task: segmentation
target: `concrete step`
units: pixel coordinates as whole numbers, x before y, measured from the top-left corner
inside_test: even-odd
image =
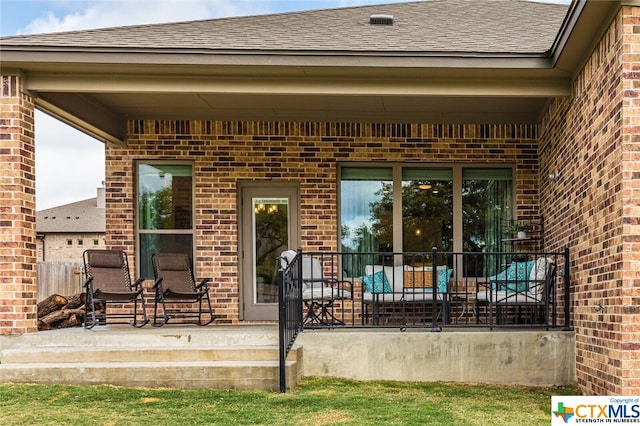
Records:
[[[141,362],[208,361],[278,361],[279,353],[277,346],[248,346],[226,347],[195,347],[190,345],[183,347],[137,347],[133,346],[119,347],[81,347],[60,347],[52,346],[35,348],[31,347],[21,347],[3,350],[1,364],[21,363],[20,364],[53,362],[58,363],[69,363],[128,362],[137,361]]]
[[[98,326],[89,331],[81,328],[51,331],[19,336],[0,336],[0,381],[4,383],[25,383],[91,385],[103,384],[131,387],[163,387],[189,389],[252,389],[279,390],[279,356],[277,327],[170,327],[137,329],[125,326]],[[301,371],[302,348],[293,348],[286,362],[287,387],[295,388]]]
[[[237,326],[175,327],[166,326],[157,328],[148,326],[139,329],[129,326],[108,325],[110,326],[97,326],[89,331],[80,327],[60,330],[45,331],[27,335],[18,335],[0,336],[0,349],[18,346],[42,347],[47,346],[114,346],[118,347],[124,346],[181,347],[186,345],[203,346],[261,346],[278,345],[278,327],[268,326],[245,327]]]
[[[107,362],[85,363],[42,363],[4,364],[0,365],[0,375],[4,383],[65,384],[72,385],[109,385],[131,387],[197,389],[279,390],[279,374],[278,361],[172,361],[170,362]],[[287,387],[295,388],[298,376],[296,361],[286,361]]]

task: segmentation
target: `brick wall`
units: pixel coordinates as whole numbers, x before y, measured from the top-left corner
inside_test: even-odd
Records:
[[[37,239],[37,260],[51,262],[81,262],[83,253],[87,249],[105,249],[105,234],[101,233],[88,233],[84,234],[74,233],[47,233],[43,239]]]
[[[624,8],[624,34],[622,50],[623,102],[624,118],[622,136],[622,224],[622,252],[624,256],[622,260],[622,301],[624,320],[622,327],[623,333],[621,347],[623,354],[622,370],[623,384],[627,393],[637,395],[640,390],[640,219],[640,73],[640,54],[637,49],[640,44],[640,7]]]
[[[623,8],[597,46],[574,83],[574,97],[569,100],[557,100],[549,109],[540,126],[541,176],[558,173],[556,181],[542,180],[541,199],[551,249],[570,246],[572,262],[572,323],[576,331],[577,371],[578,383],[586,395],[636,395],[640,390],[640,326],[639,306],[640,263],[638,259],[640,235],[639,216],[640,184],[639,125],[638,56],[631,43],[640,46],[638,8]]]
[[[618,155],[621,160],[622,243],[622,252],[623,256],[621,264],[622,297],[621,354],[622,385],[626,394],[637,395],[640,391],[640,72],[640,54],[638,50],[640,43],[640,7],[628,7],[623,9],[622,78],[623,101],[622,108],[624,119],[622,126],[621,153]]]
[[[35,154],[34,131],[34,107],[32,98],[22,92],[22,77],[13,75],[1,75],[0,81],[0,138],[2,142],[0,148],[0,230],[0,334],[15,334],[32,333],[37,331],[36,299],[37,295],[36,279],[35,204]]]
[[[538,215],[538,150],[536,126],[442,125],[421,125],[340,123],[171,121],[129,121],[127,147],[106,149],[107,246],[135,253],[134,216],[134,160],[149,159],[189,160],[194,162],[197,265],[199,275],[213,277],[216,312],[226,322],[238,322],[238,224],[237,181],[276,181],[298,182],[300,186],[301,239],[303,248],[310,250],[337,250],[337,162],[401,162],[491,164],[516,165],[518,215]]]

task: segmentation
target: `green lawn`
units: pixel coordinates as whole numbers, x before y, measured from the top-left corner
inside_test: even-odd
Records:
[[[135,389],[104,386],[53,386],[0,384],[0,422],[3,426],[16,425],[334,425],[421,425],[430,424],[447,425],[550,425],[551,395],[577,395],[577,388],[534,388],[442,383],[364,382],[336,379],[318,379],[310,378],[302,381],[298,388],[285,394],[260,391],[232,391],[210,390],[186,391],[170,389]]]

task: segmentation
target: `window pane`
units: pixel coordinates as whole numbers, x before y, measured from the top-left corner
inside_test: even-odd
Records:
[[[160,229],[164,230],[179,229],[192,229],[192,166],[185,165],[140,164],[138,170],[139,223],[140,230],[149,230]]]
[[[253,237],[254,243],[254,303],[278,303],[278,296],[277,266],[280,253],[289,247],[289,218],[288,214],[290,201],[286,198],[253,198],[252,202],[254,213],[253,223],[254,233]]]
[[[140,276],[144,277],[147,279],[153,279],[154,277],[151,257],[153,253],[183,253],[192,256],[193,252],[193,238],[191,234],[140,234]]]
[[[511,169],[463,169],[462,199],[463,203],[463,251],[468,252],[498,252],[502,250],[501,243],[501,230],[504,220],[511,217],[512,195]],[[494,262],[488,262],[485,272],[485,266],[469,260],[465,265],[465,276],[479,276],[486,273],[490,274],[494,273],[495,266],[491,266]]]
[[[392,186],[392,172],[390,168],[344,168],[342,173],[341,190],[341,230],[343,249],[350,251],[367,252],[392,251],[392,205],[393,201]]]
[[[440,251],[453,251],[453,192],[452,169],[404,168],[403,173],[402,192],[403,252],[430,252],[434,246]]]
[[[342,168],[341,173],[340,192],[341,196],[340,215],[342,246],[342,251],[346,253],[353,252],[392,252],[393,246],[392,206],[393,202],[392,168]],[[344,265],[347,273],[351,276],[358,276],[359,271],[351,271],[349,265]]]

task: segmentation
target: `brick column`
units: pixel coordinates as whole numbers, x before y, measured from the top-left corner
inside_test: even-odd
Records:
[[[35,149],[34,126],[34,104],[32,98],[24,93],[22,88],[23,80],[21,76],[13,75],[1,75],[0,80],[0,247],[0,335],[37,333],[37,313],[35,191]]]
[[[621,148],[615,157],[620,159],[619,166],[621,170],[620,196],[622,203],[622,209],[620,213],[621,227],[621,248],[619,265],[620,271],[619,280],[616,284],[621,291],[620,308],[614,313],[619,314],[620,326],[614,330],[620,355],[619,363],[621,374],[616,395],[637,395],[640,391],[640,328],[638,324],[640,320],[640,307],[638,303],[640,280],[640,127],[640,76],[638,72],[640,65],[640,54],[637,50],[640,46],[640,7],[629,6],[622,9],[622,89],[623,98],[622,105],[622,117]]]

